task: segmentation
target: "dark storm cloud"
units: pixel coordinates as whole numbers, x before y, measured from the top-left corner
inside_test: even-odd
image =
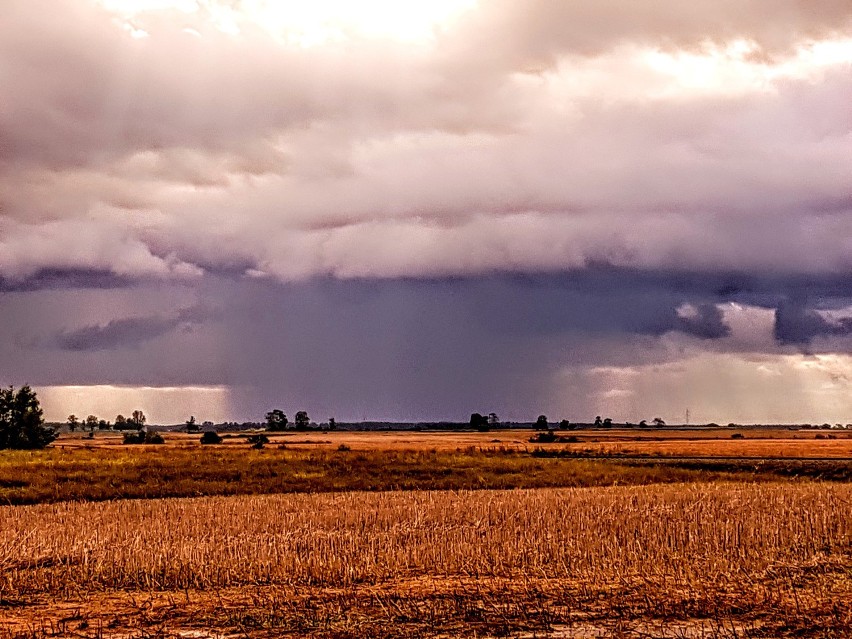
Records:
[[[68,351],[97,351],[120,348],[137,347],[143,344],[179,328],[187,330],[211,317],[211,312],[199,306],[180,310],[175,316],[153,316],[133,317],[111,320],[105,324],[89,325],[78,329],[62,331],[45,341],[46,344]]]
[[[86,269],[65,270],[51,269],[45,269],[25,279],[8,279],[0,278],[0,292],[31,291],[49,289],[70,289],[85,288],[92,289],[128,287],[132,284],[132,279],[117,276],[113,273],[106,271],[97,271]]]
[[[816,310],[807,306],[803,297],[782,300],[775,312],[775,321],[774,336],[782,344],[809,345],[816,337],[845,336],[852,335],[852,317],[842,317],[830,319]]]
[[[206,277],[191,285],[151,284],[120,288],[7,292],[0,296],[0,323],[11,328],[0,335],[0,378],[10,383],[157,386],[209,385],[228,388],[232,413],[238,419],[260,419],[268,408],[305,409],[318,418],[456,419],[489,408],[508,418],[531,419],[549,406],[572,406],[566,417],[594,415],[605,404],[591,369],[663,364],[672,356],[662,341],[708,352],[784,353],[786,346],[772,343],[772,326],[767,324],[767,342],[730,342],[727,315],[721,311],[733,300],[774,310],[789,293],[789,283],[748,277],[633,271],[597,265],[572,273],[432,279],[354,280],[320,279],[285,285],[272,281]],[[824,291],[822,303],[838,310],[852,303],[852,293],[835,281],[810,281],[794,285]],[[193,307],[179,301],[191,295],[198,301]],[[568,372],[565,389],[556,383]],[[832,348],[831,342],[820,341],[819,349]]]
[[[705,303],[692,308],[690,314],[678,316],[675,329],[690,335],[704,339],[718,339],[729,336],[731,331],[729,326],[725,323],[722,311],[714,304]]]

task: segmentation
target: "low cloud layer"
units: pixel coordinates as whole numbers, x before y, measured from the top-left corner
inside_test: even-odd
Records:
[[[130,347],[134,348],[177,329],[188,331],[212,315],[200,307],[181,309],[176,315],[168,316],[159,315],[121,318],[111,320],[104,324],[94,324],[71,330],[64,330],[51,337],[44,345],[70,351],[96,351]]]
[[[777,340],[782,344],[809,345],[816,337],[847,336],[852,335],[852,320],[847,311],[846,316],[833,317],[813,308],[808,308],[803,299],[795,299],[790,300],[786,299],[781,302],[775,312],[775,326],[774,333]]]

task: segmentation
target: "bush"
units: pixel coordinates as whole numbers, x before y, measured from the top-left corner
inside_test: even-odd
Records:
[[[532,443],[552,443],[556,441],[557,437],[552,431],[545,431],[533,436],[528,440]]]
[[[56,429],[44,426],[43,414],[35,392],[30,387],[25,385],[16,391],[11,386],[6,389],[0,389],[0,449],[42,449],[55,440],[58,434]]]
[[[252,444],[252,448],[259,449],[263,449],[264,445],[269,443],[269,439],[266,435],[262,434],[256,434],[247,436],[249,443]]]
[[[147,432],[141,429],[140,431],[123,433],[123,444],[164,444],[165,441],[162,435],[156,432]]]
[[[200,440],[201,444],[219,444],[222,442],[222,438],[217,432],[213,431],[206,431],[202,436]]]
[[[123,444],[127,445],[134,444],[143,444],[145,440],[145,433],[142,431],[137,431],[133,432],[125,432],[123,435]]]

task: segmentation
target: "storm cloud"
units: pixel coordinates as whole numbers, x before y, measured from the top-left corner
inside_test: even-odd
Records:
[[[176,329],[189,330],[212,315],[208,312],[196,307],[181,310],[173,316],[163,316],[159,315],[123,318],[111,320],[105,324],[88,325],[77,329],[62,331],[50,338],[46,343],[64,350],[75,351],[94,351],[138,346]]]
[[[213,385],[231,390],[237,416],[284,393],[307,398],[318,410],[426,418],[494,406],[562,406],[558,380],[573,368],[586,372],[576,388],[596,383],[595,367],[673,365],[689,353],[740,358],[848,353],[852,299],[852,151],[852,5],[840,0],[611,1],[588,3],[540,0],[409,4],[407,11],[365,3],[346,14],[345,5],[308,15],[288,2],[123,2],[119,0],[6,0],[0,29],[0,312],[8,327],[0,342],[1,375],[38,384]]]
[[[852,317],[828,317],[816,309],[808,308],[804,299],[784,299],[775,311],[775,336],[781,344],[791,344],[808,345],[817,337],[852,335]]]

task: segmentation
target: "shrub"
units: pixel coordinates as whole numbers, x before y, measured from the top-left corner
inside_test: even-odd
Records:
[[[145,441],[145,433],[142,431],[135,431],[133,432],[128,432],[124,433],[123,438],[123,444],[127,445],[134,444],[143,444]]]
[[[530,438],[530,443],[551,443],[555,442],[557,438],[555,434],[551,431],[546,431],[537,434]]]
[[[222,442],[222,438],[217,432],[213,431],[206,431],[202,436],[200,440],[201,444],[219,444]]]
[[[123,433],[123,444],[131,445],[134,444],[164,444],[165,441],[162,435],[156,432],[147,432],[143,430]]]
[[[149,444],[164,444],[165,440],[161,434],[156,432],[149,432],[145,434],[144,443]]]
[[[262,449],[265,444],[269,443],[269,439],[266,435],[262,434],[256,434],[247,436],[249,443],[252,444],[252,448],[258,449]]]

